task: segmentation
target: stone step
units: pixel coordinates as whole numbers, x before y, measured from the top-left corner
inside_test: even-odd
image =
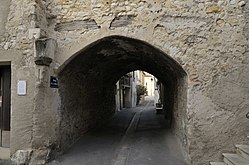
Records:
[[[248,160],[237,154],[223,153],[224,158],[224,162],[228,164],[226,165],[249,165],[249,160]]]
[[[237,153],[239,154],[244,158],[248,160],[249,160],[249,145],[235,145],[236,147]]]
[[[210,162],[210,165],[228,165],[226,163],[222,162]]]
[[[10,148],[6,148],[0,147],[0,160],[3,159],[3,160],[8,159],[10,159]]]

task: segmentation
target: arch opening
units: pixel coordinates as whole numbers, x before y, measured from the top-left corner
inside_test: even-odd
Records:
[[[170,126],[183,142],[185,137],[186,99],[186,73],[178,63],[173,59],[160,50],[154,47],[149,44],[139,40],[120,36],[109,36],[95,42],[83,49],[75,55],[59,69],[60,71],[58,75],[60,85],[59,89],[62,105],[61,104],[60,141],[62,150],[66,150],[70,146],[85,132],[92,128],[98,127],[111,118],[116,111],[115,96],[115,84],[123,75],[136,70],[143,70],[155,76],[164,86],[163,90],[165,94],[163,101],[165,118]]]

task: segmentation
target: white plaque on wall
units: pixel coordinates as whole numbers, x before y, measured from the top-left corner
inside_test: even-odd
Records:
[[[26,95],[26,80],[18,80],[17,89],[17,93],[19,96],[23,96]]]

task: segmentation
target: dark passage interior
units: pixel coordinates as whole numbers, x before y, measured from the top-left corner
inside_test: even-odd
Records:
[[[63,65],[58,76],[60,85],[59,89],[62,105],[61,103],[60,142],[63,151],[70,146],[84,133],[90,129],[100,126],[111,118],[115,112],[115,85],[122,75],[135,70],[143,70],[157,77],[164,86],[165,96],[163,101],[164,105],[166,123],[170,125],[179,136],[181,140],[185,137],[184,124],[186,107],[186,81],[185,83],[186,74],[180,65],[170,57],[163,52],[147,43],[139,40],[118,36],[110,36],[99,40],[89,45],[76,54]]]
[[[174,135],[167,127],[168,124],[163,115],[156,114],[155,108],[153,105],[153,96],[145,96],[145,98],[137,107],[124,109],[118,112],[105,124],[97,129],[91,130],[85,134],[65,153],[49,164],[50,165],[69,165],[67,164],[80,165],[84,164],[91,165],[187,165],[182,152],[182,149]]]

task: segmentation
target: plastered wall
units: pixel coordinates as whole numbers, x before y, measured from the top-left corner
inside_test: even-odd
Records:
[[[170,56],[182,66],[188,75],[187,82],[187,110],[184,128],[186,128],[185,140],[183,144],[186,149],[188,157],[192,164],[205,163],[212,160],[220,160],[222,151],[232,151],[234,143],[245,143],[249,124],[244,114],[249,110],[248,99],[249,95],[248,62],[248,2],[240,0],[198,1],[190,0],[184,1],[162,0],[142,1],[138,0],[134,1],[84,1],[76,0],[72,1],[56,0],[31,2],[27,0],[12,1],[6,25],[6,30],[0,44],[1,54],[15,50],[19,52],[15,55],[21,58],[13,69],[13,74],[29,76],[29,89],[33,89],[30,94],[31,98],[36,89],[34,85],[36,81],[34,70],[35,66],[33,57],[35,51],[33,46],[35,38],[30,37],[30,29],[40,28],[40,37],[46,37],[55,39],[58,45],[51,67],[51,74],[56,74],[58,68],[67,64],[68,59],[73,58],[76,52],[80,51],[93,42],[110,35],[119,35],[142,40],[154,46]],[[12,146],[16,146],[13,151],[30,147],[23,135],[35,125],[39,128],[39,122],[29,123],[22,122],[27,120],[27,115],[21,120],[12,120],[13,130],[25,124],[16,136],[12,136]],[[12,93],[13,107],[12,119],[18,118],[18,112],[30,113],[29,117],[34,119],[32,103],[28,104],[29,97],[21,98],[28,103],[23,108],[19,105],[25,105]],[[47,138],[53,137],[51,141],[56,141],[56,136],[52,135],[52,129]],[[56,119],[61,120],[55,113],[51,113]],[[15,137],[23,140],[16,141]]]

